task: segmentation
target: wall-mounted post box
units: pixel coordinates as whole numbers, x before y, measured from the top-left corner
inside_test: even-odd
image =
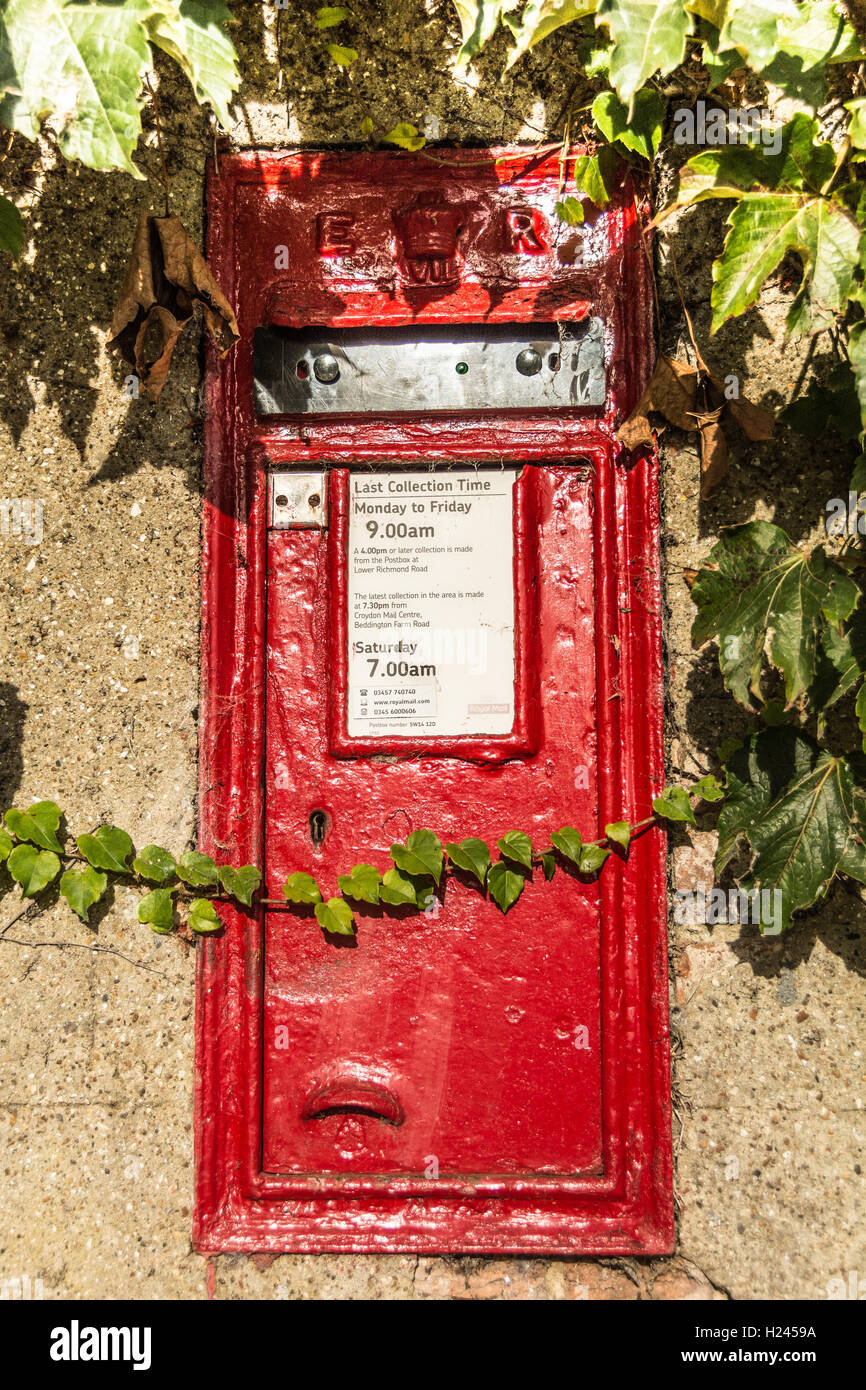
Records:
[[[238,314],[243,339],[226,364],[209,363],[204,564],[201,843],[218,860],[263,864],[267,905],[249,915],[227,911],[225,935],[202,942],[197,1011],[197,1243],[201,1249],[611,1253],[669,1251],[672,1239],[663,834],[653,829],[591,880],[561,871],[547,884],[539,873],[505,917],[479,890],[456,880],[420,915],[359,907],[357,938],[338,938],[278,901],[290,873],[311,872],[329,894],[355,862],[390,868],[389,846],[424,827],[451,841],[524,829],[541,849],[564,824],[596,837],[610,821],[645,818],[662,779],[662,686],[656,464],[621,456],[613,432],[641,393],[651,361],[651,304],[637,202],[626,182],[608,208],[573,228],[556,219],[561,162],[527,151],[246,155],[223,159],[209,181],[209,257]]]

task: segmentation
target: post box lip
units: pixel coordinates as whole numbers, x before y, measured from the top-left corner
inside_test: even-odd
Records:
[[[664,901],[663,832],[653,831],[634,845],[629,864],[602,878],[605,937],[603,1030],[605,1176],[576,1180],[573,1188],[500,1186],[439,1196],[426,1184],[417,1194],[386,1178],[337,1189],[262,1172],[256,1115],[261,1113],[257,1045],[262,958],[260,917],[225,909],[226,936],[199,942],[196,1025],[196,1247],[204,1251],[389,1251],[544,1254],[668,1254],[673,1246]],[[433,443],[421,420],[378,421],[359,439],[357,420],[255,423],[245,411],[243,342],[221,369],[216,353],[208,348],[204,530],[200,795],[200,844],[219,858],[226,842],[250,862],[262,862],[263,813],[258,771],[261,761],[266,528],[264,457],[271,452],[287,467],[322,456],[331,466],[403,453],[427,460]],[[615,330],[630,347],[613,361],[610,406],[602,418],[473,418],[448,442],[448,460],[593,461],[592,492],[599,515],[598,577],[602,612],[621,615],[622,661],[605,639],[597,647],[601,678],[618,686],[632,714],[619,735],[618,699],[601,709],[613,722],[611,748],[622,766],[605,768],[604,804],[612,820],[625,808],[637,814],[662,781],[660,607],[657,528],[658,482],[654,458],[639,458],[627,469],[616,461],[612,438],[616,415],[633,405],[649,374],[650,284],[628,194],[613,204],[611,261],[595,273],[616,312]],[[398,153],[352,155],[294,151],[223,156],[208,180],[209,258],[230,300],[236,299],[235,191],[241,184],[286,193],[314,162],[319,176],[414,168]],[[527,187],[559,179],[556,157],[513,148],[500,150]],[[612,294],[627,256],[634,293]],[[469,176],[472,151],[463,151],[454,175]]]

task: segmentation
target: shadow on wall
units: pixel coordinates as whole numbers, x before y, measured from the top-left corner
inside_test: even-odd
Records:
[[[23,731],[28,707],[18,694],[17,687],[6,681],[0,681],[0,811],[11,806],[20,783],[23,767],[22,749]]]

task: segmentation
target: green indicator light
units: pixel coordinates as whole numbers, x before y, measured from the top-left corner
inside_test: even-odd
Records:
[[[462,361],[456,364],[456,372],[462,375],[467,373],[469,369],[468,364]]]

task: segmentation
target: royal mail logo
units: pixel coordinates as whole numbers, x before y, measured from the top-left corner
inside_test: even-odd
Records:
[[[91,1361],[96,1362],[127,1362],[132,1364],[134,1370],[148,1370],[151,1365],[151,1351],[152,1331],[150,1327],[132,1327],[80,1326],[79,1320],[72,1320],[69,1326],[56,1326],[51,1333],[50,1358],[59,1362]]]

